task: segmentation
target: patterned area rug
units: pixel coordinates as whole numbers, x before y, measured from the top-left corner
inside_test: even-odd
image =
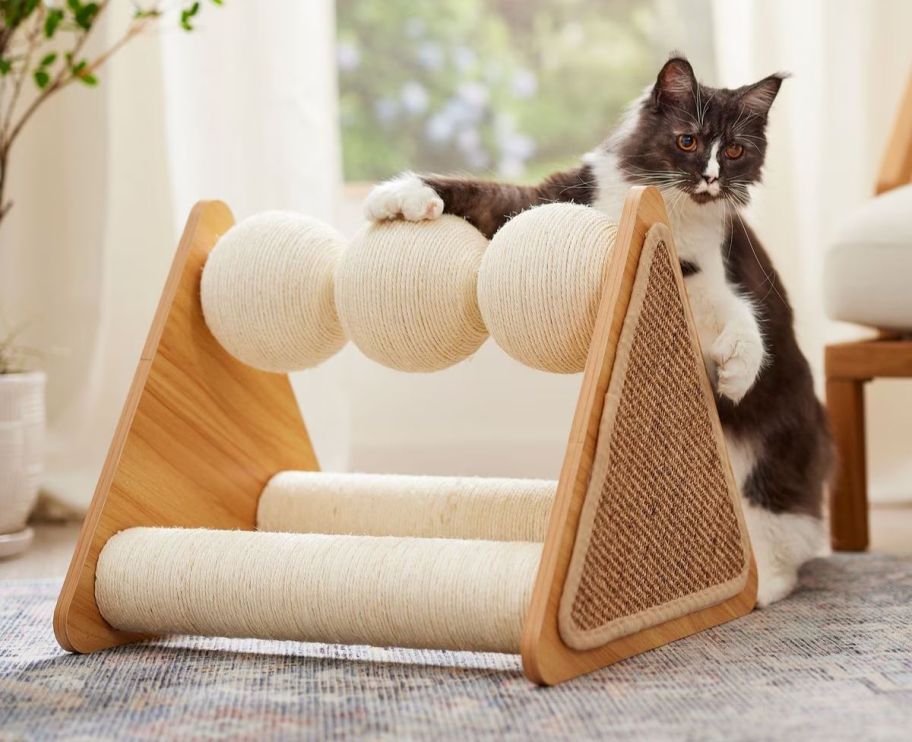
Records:
[[[56,646],[50,623],[59,583],[51,581],[0,582],[0,739],[300,738],[331,739],[365,736],[375,739],[432,738],[540,738],[777,740],[908,739],[912,728],[912,561],[878,556],[839,556],[807,565],[798,594],[772,608],[551,689],[533,688],[520,673],[518,657],[181,637],[84,656],[70,656]]]

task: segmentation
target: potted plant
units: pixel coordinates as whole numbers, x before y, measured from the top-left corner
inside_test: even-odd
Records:
[[[42,454],[44,430],[44,393],[45,377],[42,371],[28,370],[31,350],[17,343],[17,332],[9,331],[0,336],[0,557],[11,555],[27,548],[32,539],[32,530],[26,527],[26,522],[35,502],[42,470]]]
[[[174,2],[135,2],[133,14],[121,37],[99,54],[88,56],[86,46],[111,0],[87,2],[80,0],[0,0],[0,173],[0,249],[2,245],[3,226],[14,203],[8,196],[10,155],[23,130],[49,99],[70,85],[97,86],[99,70],[132,39],[156,26],[165,16],[165,6],[174,7]],[[32,540],[32,531],[25,525],[37,497],[42,469],[45,373],[34,368],[35,352],[19,343],[19,333],[0,327],[0,558],[24,550]],[[174,12],[179,26],[189,32],[200,9],[200,2],[178,3]],[[210,0],[218,6],[223,0]]]

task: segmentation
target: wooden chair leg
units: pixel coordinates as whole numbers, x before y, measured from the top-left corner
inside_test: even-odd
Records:
[[[832,549],[842,551],[864,551],[869,543],[864,407],[864,380],[831,378],[826,381],[826,401],[838,455],[837,474],[830,496],[831,539]]]

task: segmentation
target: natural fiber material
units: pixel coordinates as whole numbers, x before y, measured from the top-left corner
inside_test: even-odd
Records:
[[[315,366],[342,348],[345,340],[336,312],[333,295],[333,272],[344,248],[343,238],[328,226],[314,219],[296,213],[271,211],[258,214],[237,224],[221,237],[206,262],[201,281],[201,300],[206,323],[215,337],[227,351],[244,363],[268,371],[285,372]]]
[[[177,529],[131,528],[112,537],[101,552],[96,573],[96,598],[103,617],[115,628],[144,633],[182,633],[408,647],[518,652],[523,621],[542,549],[537,543],[418,539]]]
[[[274,476],[262,493],[258,508],[258,529],[266,531],[417,537],[543,542],[556,487],[553,481],[529,479],[353,474],[287,471]]]
[[[746,532],[737,502],[738,494],[722,450],[721,433],[703,372],[699,350],[688,323],[683,284],[674,271],[667,227],[656,225],[647,237],[607,391],[593,469],[559,612],[559,629],[564,642],[576,649],[591,648],[722,601],[737,594],[745,586],[750,556]]]
[[[617,227],[601,213],[587,206],[560,203],[536,207],[517,215],[496,233],[482,261],[478,282],[478,300],[482,315],[490,333],[501,348],[518,361],[541,370],[563,373],[583,371],[587,357]]]
[[[437,220],[426,222],[389,221],[367,225],[355,238],[343,258],[336,275],[336,304],[343,327],[356,346],[368,357],[388,367],[404,371],[434,371],[453,365],[474,353],[488,336],[478,308],[476,289],[478,268],[488,240],[462,218],[446,215]]]

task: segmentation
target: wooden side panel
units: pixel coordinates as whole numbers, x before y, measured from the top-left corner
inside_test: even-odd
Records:
[[[874,378],[912,378],[912,339],[896,339],[890,337],[831,344],[825,348],[826,375],[828,379],[858,380],[865,381]]]
[[[549,685],[563,681],[751,612],[756,600],[756,567],[752,559],[745,590],[729,600],[590,650],[573,650],[564,644],[559,633],[558,612],[593,465],[604,401],[646,234],[654,223],[669,225],[664,203],[657,189],[633,188],[625,204],[612,257],[610,270],[599,312],[544,547],[542,559],[522,637],[522,656],[525,674],[534,682]],[[715,413],[713,419],[717,437],[722,437],[721,426]],[[705,372],[702,376],[705,394],[712,394]],[[688,306],[688,323],[693,325]]]
[[[910,75],[906,88],[883,159],[876,183],[875,192],[880,194],[892,189],[912,182],[912,75]]]
[[[832,549],[845,551],[864,551],[869,545],[865,424],[864,384],[874,378],[912,378],[912,339],[904,339],[894,334],[882,333],[877,338],[828,345],[825,350],[826,388],[827,407],[838,455],[836,476],[830,495],[830,523]]]
[[[832,549],[842,551],[865,551],[869,543],[864,398],[864,380],[828,378],[826,382],[826,402],[835,444],[838,452],[837,471],[830,494],[830,524]]]
[[[211,335],[203,319],[199,296],[199,279],[207,256],[219,237],[234,223],[230,210],[222,202],[200,202],[192,210],[170,272],[55,610],[54,627],[59,644],[69,651],[88,652],[144,638],[111,628],[100,615],[95,601],[94,580],[96,561],[103,546],[114,533],[132,526],[203,527],[225,529],[254,529],[258,496],[272,474],[285,469],[316,470],[318,466],[287,376],[254,370],[229,356]]]

